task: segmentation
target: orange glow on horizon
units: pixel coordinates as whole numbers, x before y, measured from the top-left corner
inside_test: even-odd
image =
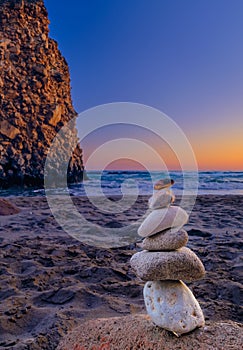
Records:
[[[238,127],[238,130],[234,129],[227,128],[219,130],[219,127],[218,130],[202,131],[199,135],[195,135],[191,138],[191,142],[198,164],[200,170],[237,171],[243,171],[243,144],[242,129]]]
[[[119,159],[115,161],[110,163],[104,170],[128,170],[141,171],[145,171],[147,170],[144,166],[137,162],[133,160],[129,159],[126,159],[122,158],[124,159]]]
[[[187,134],[187,138],[190,143],[195,155],[199,170],[204,171],[243,171],[243,146],[242,129],[235,126],[227,127],[223,125],[208,129],[194,130]],[[138,139],[151,146],[158,154],[161,159],[161,163],[153,161],[149,156],[145,154],[138,148],[137,153],[138,157],[135,156],[132,160],[125,158],[115,161],[111,161],[109,165],[105,166],[109,170],[145,170],[146,168],[150,171],[181,170],[180,160],[172,149],[160,138],[152,133],[148,134],[140,132]],[[100,136],[95,133],[91,134],[83,145],[84,155],[84,164],[88,163],[87,161],[94,151],[105,142],[113,137],[116,139],[116,135],[103,129],[104,134]],[[101,158],[94,162],[88,165],[87,170],[102,170],[104,166]],[[189,163],[184,161],[184,170],[192,170]],[[138,159],[143,160],[141,165]],[[137,136],[134,129],[134,137]],[[126,137],[122,133],[120,137]],[[166,168],[164,168],[163,163],[165,164]],[[115,152],[116,150],[111,149]]]

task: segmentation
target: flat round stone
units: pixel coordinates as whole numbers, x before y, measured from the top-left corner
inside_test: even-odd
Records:
[[[201,279],[205,275],[205,271],[204,267],[202,263],[195,253],[188,248],[183,247],[175,251],[157,252],[153,252],[145,250],[137,253],[133,255],[130,261],[131,265],[135,272],[138,277],[145,281],[172,280],[184,280],[189,282]]]
[[[171,186],[174,184],[174,180],[173,179],[165,178],[166,179],[161,179],[157,181],[154,185],[154,189],[157,190],[159,190],[170,187]]]
[[[190,332],[196,328],[204,326],[205,323],[204,316],[199,304],[191,291],[182,281],[152,281],[145,283],[143,294],[144,292],[144,299],[147,311],[153,322],[160,327],[176,333],[178,335]]]
[[[189,217],[185,210],[177,206],[171,206],[168,208],[156,209],[149,214],[142,223],[138,229],[138,234],[142,237],[146,237],[151,236],[159,232],[166,230],[170,228],[175,228],[179,230],[187,223]]]
[[[172,191],[168,189],[161,189],[163,190],[156,191],[153,195],[149,200],[149,208],[153,210],[156,209],[163,208],[167,207],[173,203],[175,199],[175,197]]]
[[[188,240],[188,235],[186,231],[182,229],[181,230],[174,232],[172,231],[174,230],[168,230],[160,232],[152,236],[145,238],[142,243],[138,244],[143,249],[151,251],[165,251],[176,250],[186,245]]]

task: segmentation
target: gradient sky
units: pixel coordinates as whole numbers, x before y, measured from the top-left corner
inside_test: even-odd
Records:
[[[73,104],[78,113],[100,104],[121,101],[127,101],[145,104],[161,110],[173,119],[184,131],[193,147],[200,169],[223,170],[243,170],[243,0],[79,0],[65,1],[45,0],[51,22],[50,29],[50,36],[57,40],[60,48],[70,66]],[[103,130],[103,137],[101,132],[95,132],[82,143],[86,157],[98,142],[109,138],[110,132],[109,128]],[[116,130],[111,135],[116,138]]]

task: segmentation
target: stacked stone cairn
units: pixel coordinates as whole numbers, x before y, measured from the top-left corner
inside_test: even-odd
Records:
[[[182,227],[188,222],[188,213],[178,206],[171,205],[175,199],[174,195],[170,188],[175,182],[169,179],[164,179],[158,181],[154,186],[154,194],[149,200],[150,213],[142,223],[138,230],[138,234],[145,239],[139,245],[143,250],[133,255],[131,259],[131,265],[137,276],[146,282],[144,289],[144,299],[148,315],[156,325],[172,332],[178,336],[191,331],[196,328],[204,326],[205,323],[203,313],[198,302],[191,291],[182,280],[188,282],[199,280],[204,276],[205,272],[204,266],[198,257],[189,248],[185,247],[188,240],[188,234]]]

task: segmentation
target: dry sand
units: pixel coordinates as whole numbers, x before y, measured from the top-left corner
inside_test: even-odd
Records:
[[[11,197],[10,202],[22,210],[16,215],[0,216],[0,349],[29,350],[56,349],[61,339],[71,330],[85,320],[93,320],[98,323],[104,321],[96,319],[103,318],[131,315],[141,329],[150,327],[146,318],[137,315],[145,313],[142,295],[143,282],[138,280],[129,266],[129,258],[139,249],[133,244],[126,247],[113,249],[101,249],[85,245],[66,234],[52,216],[45,198],[41,197]],[[224,349],[239,349],[240,329],[236,323],[242,320],[241,296],[242,290],[242,265],[241,248],[243,232],[243,196],[199,196],[186,228],[189,235],[188,246],[203,260],[207,273],[203,280],[189,284],[204,312],[209,333],[202,333],[202,339],[208,339],[210,332],[212,340],[222,332],[228,335],[231,341]],[[141,197],[129,214],[118,217],[93,213],[92,207],[86,198],[74,198],[75,203],[84,210],[89,219],[108,227],[114,227],[120,223],[125,224],[133,217],[137,217],[147,209],[147,197]],[[172,336],[167,331],[155,331],[167,339]],[[180,349],[191,349],[186,346],[181,337]],[[129,349],[139,349],[135,342]],[[126,325],[127,319],[120,319],[122,324]],[[190,334],[191,340],[199,332]],[[218,349],[206,346],[201,349]],[[112,327],[112,319],[106,324]],[[114,349],[125,349],[123,345]],[[229,325],[227,334],[225,323]]]

